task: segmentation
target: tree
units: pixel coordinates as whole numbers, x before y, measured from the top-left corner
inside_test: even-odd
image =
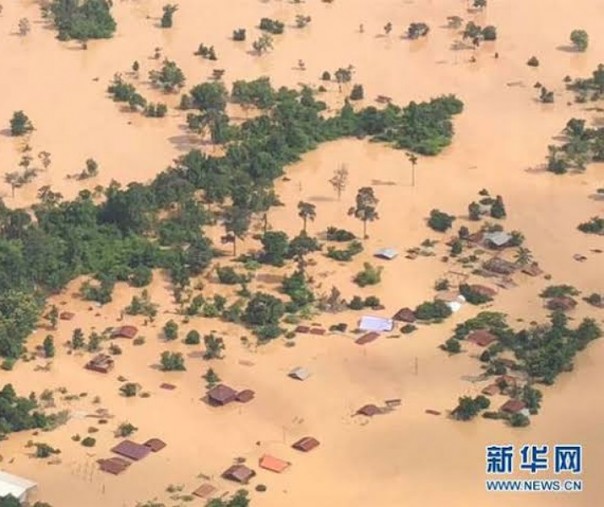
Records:
[[[195,330],[190,330],[187,334],[185,338],[184,343],[187,345],[198,345],[200,342],[200,337],[201,339],[199,332]]]
[[[303,28],[308,25],[311,21],[311,17],[309,16],[300,15],[296,15],[296,26],[299,28]]]
[[[580,52],[584,52],[587,48],[589,44],[589,38],[588,34],[585,30],[579,29],[574,29],[570,35],[570,39],[574,46],[576,50]]]
[[[461,352],[461,346],[459,340],[458,340],[454,338],[450,338],[442,345],[441,346],[442,349],[452,354],[456,354],[460,352]]]
[[[260,262],[276,266],[282,266],[289,251],[289,240],[287,234],[281,231],[268,231],[262,235],[261,242],[263,247],[263,251],[260,257]]]
[[[125,438],[131,435],[138,430],[138,428],[128,422],[122,422],[118,427],[115,432],[115,436],[118,437]]]
[[[350,100],[354,101],[361,100],[364,98],[364,90],[363,85],[359,84],[355,84],[352,89],[350,95]]]
[[[33,125],[31,121],[26,114],[22,111],[15,111],[10,121],[10,131],[12,136],[20,136],[25,134],[33,130]]]
[[[347,185],[349,172],[347,166],[343,164],[335,170],[333,175],[329,182],[332,186],[336,192],[339,200],[343,191],[344,191]]]
[[[393,27],[391,22],[388,22],[384,27],[384,31],[386,35],[389,35],[392,30]]]
[[[249,324],[255,326],[262,326],[270,324],[276,325],[284,314],[285,308],[283,303],[280,299],[265,293],[257,292],[249,301],[245,309],[243,319]]]
[[[207,383],[207,388],[209,389],[213,387],[220,382],[220,378],[212,368],[208,368],[208,369],[204,375],[202,376]]]
[[[167,340],[174,340],[178,338],[178,325],[175,321],[171,319],[171,320],[167,321],[164,326],[163,329],[164,335]]]
[[[48,318],[49,320],[53,329],[56,329],[58,323],[59,313],[58,309],[56,305],[52,305],[50,311],[49,309]]]
[[[246,30],[242,28],[233,31],[233,35],[232,37],[234,41],[245,41],[246,39]]]
[[[224,342],[222,338],[217,337],[212,333],[204,336],[204,342],[206,349],[204,355],[204,359],[208,360],[215,359],[222,359],[222,353],[225,348]]]
[[[152,84],[167,93],[176,91],[182,88],[185,82],[185,76],[181,69],[177,66],[175,62],[165,59],[160,70],[158,71],[153,70],[149,72],[149,78]]]
[[[71,345],[72,349],[76,350],[79,349],[84,348],[85,345],[84,334],[81,328],[76,328],[73,332],[71,341]]]
[[[175,352],[164,351],[161,355],[160,361],[161,369],[164,371],[182,371],[186,370],[184,358],[181,353]]]
[[[125,397],[135,397],[138,393],[140,391],[141,387],[140,385],[136,383],[129,382],[122,385],[119,390],[121,394]]]
[[[248,232],[251,222],[251,213],[248,209],[232,206],[226,210],[224,218],[224,227],[229,238],[229,242],[233,242],[233,255],[236,256],[236,243],[237,239],[244,239]]]
[[[515,262],[520,266],[525,266],[531,263],[533,258],[532,259],[532,254],[529,249],[524,247],[520,247],[515,255]]]
[[[47,335],[43,342],[43,348],[45,355],[46,358],[51,358],[55,356],[55,349],[54,340],[52,335]]]
[[[415,22],[410,24],[407,30],[407,37],[412,40],[418,39],[418,38],[427,36],[430,30],[429,26],[425,23],[421,22],[416,24]]]
[[[18,27],[20,36],[26,36],[31,30],[31,26],[29,20],[26,18],[22,18],[19,20]]]
[[[473,0],[473,7],[481,10],[485,8],[487,5],[487,0]]]
[[[316,217],[316,207],[314,204],[302,201],[298,202],[298,215],[303,221],[303,231],[306,232],[307,224],[307,220],[314,221]]]
[[[358,190],[356,198],[356,205],[348,210],[348,215],[353,216],[363,222],[363,234],[364,238],[367,238],[366,227],[368,222],[372,222],[380,218],[379,217],[376,208],[379,201],[374,194],[373,188],[369,187],[363,187]]]
[[[490,212],[491,217],[497,219],[501,219],[506,217],[506,212],[502,197],[498,195],[492,204]]]
[[[346,68],[340,68],[335,71],[334,76],[338,85],[340,92],[342,89],[342,84],[350,82],[352,78],[353,67],[350,65]]]
[[[162,28],[168,28],[172,27],[173,23],[173,17],[174,13],[178,10],[178,4],[167,4],[163,6],[163,14],[160,23]]]
[[[411,152],[407,152],[405,153],[412,167],[411,184],[413,188],[415,185],[415,168],[417,164],[418,160],[417,156]]]
[[[273,48],[273,39],[270,35],[266,34],[262,34],[256,41],[254,41],[252,45],[257,54],[260,55],[267,52]]]

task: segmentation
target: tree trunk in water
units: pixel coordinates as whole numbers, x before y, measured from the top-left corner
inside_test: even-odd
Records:
[[[365,219],[363,222],[363,239],[366,239],[367,237],[366,229],[367,225],[367,221]]]

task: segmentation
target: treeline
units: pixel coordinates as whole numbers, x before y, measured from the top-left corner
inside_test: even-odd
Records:
[[[461,110],[461,102],[450,96],[402,108],[390,106],[381,111],[371,107],[356,112],[348,104],[332,118],[323,118],[325,104],[316,100],[311,90],[273,89],[266,79],[237,85],[231,98],[249,107],[263,107],[262,114],[237,126],[230,124],[224,110],[229,97],[222,84],[213,82],[195,86],[189,94],[189,106],[197,109],[204,123],[227,132],[223,157],[209,156],[195,149],[179,159],[149,184],[133,183],[123,187],[114,182],[97,196],[85,189],[73,200],[67,201],[47,187],[40,189],[38,202],[30,211],[0,207],[0,354],[7,357],[19,357],[25,338],[33,329],[42,307],[43,295],[58,292],[71,280],[82,274],[92,275],[97,280],[84,288],[84,297],[104,303],[109,302],[115,281],[126,281],[141,287],[141,280],[150,280],[149,270],[164,267],[169,273],[176,288],[182,290],[190,284],[190,278],[203,272],[215,254],[210,240],[204,236],[203,227],[216,221],[216,206],[211,214],[206,205],[230,203],[220,214],[234,237],[243,237],[250,226],[250,215],[265,213],[269,207],[278,203],[272,187],[273,181],[283,174],[283,168],[322,142],[348,136],[364,136],[391,141],[397,146],[433,153],[450,141],[453,132],[449,116]]]
[[[604,161],[604,127],[598,127],[592,128],[586,127],[586,122],[582,119],[573,118],[567,122],[563,132],[566,141],[560,145],[548,145],[547,170],[556,174],[564,174],[570,169],[581,170],[585,170],[587,165],[592,162],[600,162]]]
[[[35,429],[45,429],[49,424],[51,419],[38,410],[38,404],[35,396],[33,393],[28,397],[24,397],[18,396],[11,384],[6,384],[0,391],[0,440],[4,439],[10,433],[26,430]]]

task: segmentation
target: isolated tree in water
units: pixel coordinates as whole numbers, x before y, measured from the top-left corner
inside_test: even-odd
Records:
[[[22,111],[15,111],[10,121],[10,130],[12,136],[20,136],[25,134],[33,130],[33,125],[31,121],[26,114]]]
[[[253,48],[259,56],[260,55],[273,49],[273,39],[270,35],[266,34],[262,34],[257,40],[253,42]]]
[[[348,210],[348,214],[355,217],[363,222],[363,237],[367,239],[366,227],[367,229],[367,222],[371,222],[380,219],[376,209],[376,208],[379,201],[374,194],[373,188],[369,187],[363,187],[358,190],[356,198],[356,205]]]
[[[21,18],[18,23],[19,33],[22,36],[26,36],[31,30],[31,26],[29,20],[26,18]]]
[[[417,156],[414,154],[410,152],[406,152],[406,155],[412,167],[411,184],[413,186],[415,186],[415,168],[417,164],[418,160]]]
[[[162,28],[168,28],[172,27],[173,23],[173,17],[174,13],[178,10],[178,5],[174,4],[167,4],[163,6],[163,13],[160,24]]]
[[[570,39],[573,44],[578,51],[582,52],[586,50],[588,46],[589,42],[589,38],[588,33],[584,30],[578,29],[574,29],[570,35]]]
[[[303,221],[303,231],[306,232],[307,224],[307,220],[313,221],[316,217],[316,207],[314,204],[302,201],[298,202],[298,215]]]
[[[347,185],[348,181],[348,176],[349,172],[347,166],[343,163],[334,173],[333,177],[328,181],[332,186],[336,192],[339,200],[343,191],[344,191]]]
[[[485,8],[487,5],[487,0],[473,0],[473,7],[481,10]]]

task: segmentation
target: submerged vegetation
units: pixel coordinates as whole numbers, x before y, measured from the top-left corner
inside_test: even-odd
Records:
[[[111,14],[110,10],[112,4],[110,0],[52,0],[45,12],[50,15],[58,32],[58,39],[63,40],[74,39],[84,41],[90,39],[110,38],[116,30],[116,23]]]

